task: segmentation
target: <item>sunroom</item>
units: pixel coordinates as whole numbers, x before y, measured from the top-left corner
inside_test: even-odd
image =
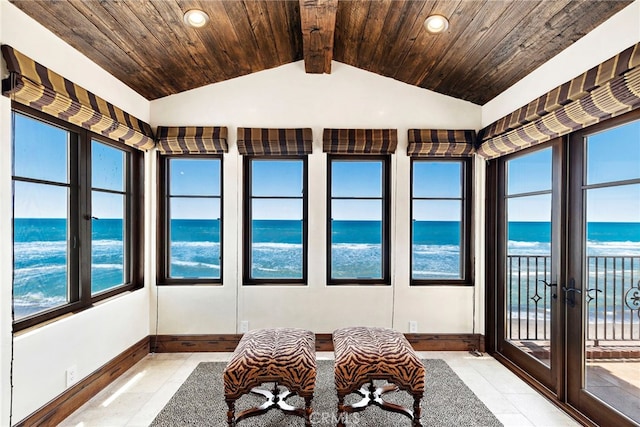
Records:
[[[200,353],[225,362],[245,332],[265,328],[301,328],[313,332],[319,359],[333,355],[332,331],[353,325],[400,331],[423,358],[444,358],[473,390],[473,375],[463,376],[474,360],[495,364],[567,414],[566,421],[589,425],[640,425],[640,1],[477,2],[457,1],[159,1],[88,2],[0,0],[3,93],[0,104],[0,425],[81,425],[77,410],[118,377],[129,378],[149,359]],[[504,411],[485,402],[499,423],[545,425],[514,399]],[[424,21],[431,15],[445,16],[444,32],[433,34]],[[203,9],[202,27],[188,25],[186,11]]]

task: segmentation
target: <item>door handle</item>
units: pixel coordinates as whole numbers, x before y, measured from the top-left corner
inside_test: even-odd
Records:
[[[575,294],[581,294],[582,290],[576,288],[575,285],[575,281],[572,277],[569,282],[569,287],[562,286],[562,288],[565,293],[565,300],[569,306],[570,307],[572,308],[576,306]]]

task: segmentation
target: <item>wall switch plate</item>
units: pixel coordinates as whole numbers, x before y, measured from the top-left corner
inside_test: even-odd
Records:
[[[240,322],[240,333],[245,333],[249,331],[249,322],[246,320],[244,320]]]
[[[417,321],[413,320],[412,320],[410,321],[409,322],[409,332],[412,333],[417,333],[418,331],[418,325]]]
[[[75,366],[68,367],[66,370],[66,387],[70,387],[78,381],[77,371],[77,367],[74,365]]]

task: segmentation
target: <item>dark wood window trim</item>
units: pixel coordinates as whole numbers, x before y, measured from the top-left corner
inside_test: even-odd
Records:
[[[327,154],[327,221],[326,225],[327,231],[327,271],[326,276],[328,285],[377,285],[386,286],[391,285],[390,264],[390,244],[391,238],[390,234],[391,206],[391,202],[390,155],[353,155]],[[380,161],[382,165],[382,195],[381,193],[382,204],[382,277],[374,279],[355,278],[341,279],[332,277],[332,250],[331,246],[332,236],[332,214],[331,210],[333,197],[331,193],[332,185],[332,166],[335,161],[349,162],[366,161]]]
[[[197,155],[164,155],[158,154],[158,208],[157,223],[158,227],[157,236],[158,243],[157,264],[157,277],[156,281],[158,286],[175,285],[183,286],[200,285],[222,285],[223,269],[223,226],[224,222],[223,213],[224,202],[223,185],[223,154]],[[168,193],[170,176],[169,165],[171,159],[216,159],[220,161],[220,195],[211,197],[220,199],[220,273],[219,278],[174,278],[170,277],[169,272],[170,263],[169,238],[170,234],[169,229],[170,225],[168,212],[169,206],[168,200],[170,196]]]
[[[68,303],[63,305],[22,318],[13,323],[14,332],[19,331],[51,321],[61,316],[91,308],[96,303],[120,294],[143,288],[144,284],[143,246],[144,238],[144,213],[143,204],[144,164],[142,152],[36,110],[12,101],[12,112],[22,115],[69,132],[70,137],[69,156],[69,204],[68,209],[69,235],[73,236],[67,245],[68,257]],[[125,255],[124,264],[126,283],[92,295],[91,284],[91,182],[91,145],[94,140],[126,152],[125,177]],[[28,178],[12,176],[12,181],[30,182]]]
[[[462,190],[461,198],[451,198],[451,200],[461,200],[462,204],[462,221],[460,259],[462,275],[462,279],[447,279],[443,278],[435,279],[413,279],[413,224],[410,225],[410,286],[417,286],[444,285],[454,285],[473,286],[473,251],[472,226],[472,191],[473,163],[472,158],[412,158],[410,170],[410,215],[411,223],[413,220],[413,201],[423,199],[421,198],[414,198],[414,185],[413,178],[414,164],[417,162],[453,162],[462,164],[461,172],[462,174],[461,180]],[[446,200],[449,198],[434,198],[434,200]]]
[[[243,285],[306,285],[308,281],[308,185],[308,155],[264,156],[255,156],[245,155],[243,161],[244,197],[243,206],[244,210],[243,221]],[[251,269],[252,263],[251,248],[252,250],[252,204],[253,196],[251,182],[252,184],[252,164],[253,160],[268,160],[272,161],[289,160],[298,160],[302,161],[303,169],[303,192],[301,197],[303,206],[302,219],[303,228],[302,233],[302,277],[298,279],[282,278],[273,278],[265,279],[252,277]]]

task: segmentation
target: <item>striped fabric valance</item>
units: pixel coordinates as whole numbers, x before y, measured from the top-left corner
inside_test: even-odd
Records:
[[[421,129],[409,129],[408,134],[408,140],[407,155],[417,157],[467,157],[472,155],[474,151],[474,145],[477,133],[473,130],[443,130]]]
[[[323,132],[323,151],[327,153],[340,154],[391,154],[395,152],[397,145],[397,129],[329,129],[325,128]]]
[[[495,122],[481,131],[481,144],[477,152],[487,158],[492,158],[517,151],[569,133],[637,108],[640,92],[637,75],[640,68],[640,42],[597,66]]]
[[[244,128],[240,127],[237,132],[237,140],[238,150],[241,155],[304,155],[312,153],[312,146],[313,140],[311,128],[294,128],[290,129],[268,128]]]
[[[162,154],[218,154],[228,151],[227,140],[227,127],[163,127],[161,126],[156,129],[158,151]]]
[[[38,63],[7,45],[1,45],[2,53],[10,73],[9,77],[2,82],[2,94],[18,102],[112,139],[140,149],[149,149],[155,145],[152,130],[150,126],[97,96]]]
[[[596,89],[586,96],[567,105],[535,121],[484,142],[478,150],[479,154],[489,159],[520,150],[598,123],[603,120],[612,118],[640,107],[640,66]]]

